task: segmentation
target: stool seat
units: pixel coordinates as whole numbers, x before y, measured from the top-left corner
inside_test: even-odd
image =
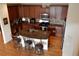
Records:
[[[15,43],[14,47],[18,50],[22,47],[21,43],[21,39],[16,37],[14,41]]]
[[[22,39],[18,38],[16,39],[17,43],[20,43],[22,41],[20,40]]]
[[[44,50],[43,49],[43,44],[41,43],[37,43],[35,46],[35,50],[40,51]]]
[[[32,41],[30,40],[26,40],[25,43],[29,45],[33,44],[32,43]]]
[[[35,53],[39,55],[43,54],[43,44],[42,43],[38,43],[36,44],[35,45]]]

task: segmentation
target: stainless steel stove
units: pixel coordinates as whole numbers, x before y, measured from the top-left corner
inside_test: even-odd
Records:
[[[48,13],[44,13],[40,14],[41,19],[39,21],[40,25],[42,30],[46,30],[47,26],[48,28],[49,22],[49,17]]]

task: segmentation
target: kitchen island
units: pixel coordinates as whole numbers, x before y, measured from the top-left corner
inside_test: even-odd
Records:
[[[47,31],[38,30],[32,29],[28,29],[30,30],[24,30],[20,31],[20,34],[23,36],[31,38],[44,39],[48,39],[49,36],[49,32]]]
[[[28,39],[33,41],[35,42],[31,45],[34,47],[35,47],[34,44],[41,42],[43,43],[43,48],[44,50],[48,50],[48,42],[49,32],[48,31],[44,31],[31,29],[29,30],[24,30],[20,31],[20,35],[26,40],[28,40]],[[23,44],[23,46],[24,46],[24,45]]]
[[[56,24],[51,25],[53,24],[48,25],[48,27],[46,31],[41,30],[41,28],[39,24],[40,23],[31,24],[33,23],[23,23],[21,24],[22,26],[21,30],[19,27],[19,33],[23,38],[24,41],[24,39],[28,40],[28,39],[32,40],[36,43],[39,43],[40,41],[44,43],[43,44],[44,48],[42,49],[47,50],[48,50],[48,42],[50,42],[50,39],[48,39],[50,35],[55,36],[56,36],[57,32],[57,29],[55,28],[61,28],[61,29],[65,26]],[[25,47],[24,43],[22,43],[22,46]],[[34,48],[34,43],[33,46]],[[19,24],[18,23],[18,25],[19,25]],[[17,29],[16,28],[16,30],[17,30]],[[50,45],[50,44],[49,43],[49,45]],[[23,41],[22,41],[22,42],[23,42]]]

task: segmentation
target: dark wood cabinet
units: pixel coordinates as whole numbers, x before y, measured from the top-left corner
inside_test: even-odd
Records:
[[[34,6],[29,6],[29,14],[30,18],[34,18],[35,16],[35,10]]]
[[[51,6],[47,8],[43,8],[42,5],[15,5],[17,6],[13,5],[15,6],[8,6],[8,9],[10,21],[11,21],[17,18],[22,17],[34,18],[39,19],[40,18],[40,14],[44,12],[48,12],[50,16],[50,18],[52,18],[56,16],[52,14],[54,14],[53,11],[54,13],[53,8],[54,7],[58,7],[56,6]],[[67,10],[68,6],[59,6],[62,7],[61,18],[61,19],[65,19],[67,15]]]
[[[15,6],[8,6],[8,9],[10,21],[11,19],[15,19],[19,17],[23,17],[36,18],[40,18],[40,14],[44,12],[45,12],[45,8],[42,8],[41,5],[19,5]]]
[[[23,9],[24,15],[24,17],[31,17],[29,16],[30,14],[29,15],[30,11],[29,6],[23,6],[24,11]]]
[[[24,12],[22,5],[20,5],[19,7],[18,5],[19,12],[18,10],[19,14],[19,17],[23,17],[24,15],[23,10]]]
[[[9,18],[11,22],[15,19],[19,17],[18,7],[17,9],[18,6],[8,6],[8,8]]]
[[[40,18],[41,8],[41,6],[37,6],[33,7],[35,8],[35,18]]]
[[[50,12],[50,18],[54,18],[61,19],[65,19],[67,15],[68,6],[51,6],[50,8],[49,6]]]
[[[66,19],[67,15],[68,8],[69,7],[66,6],[62,7],[62,15],[61,13],[62,19]]]

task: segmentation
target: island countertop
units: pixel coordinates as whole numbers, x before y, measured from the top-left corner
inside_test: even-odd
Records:
[[[48,31],[36,30],[32,31],[26,30],[22,30],[21,32],[20,30],[20,35],[31,38],[42,39],[48,39],[49,35],[49,32]]]

